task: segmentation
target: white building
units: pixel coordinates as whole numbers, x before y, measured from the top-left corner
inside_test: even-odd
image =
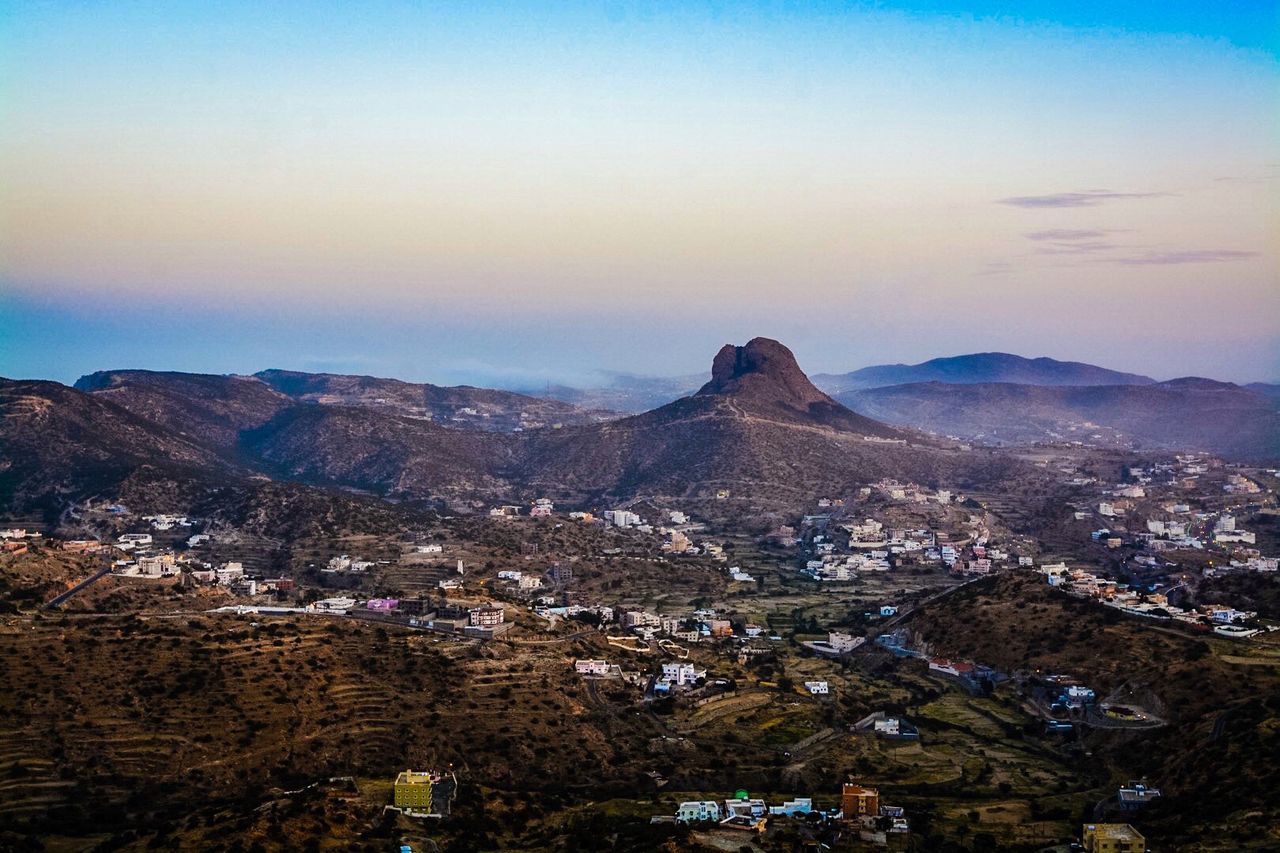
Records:
[[[873,723],[873,730],[876,734],[893,737],[897,737],[901,733],[900,724],[900,720],[897,718],[891,717],[877,720]]]
[[[676,821],[683,822],[718,821],[722,818],[719,804],[714,801],[686,801],[679,805],[676,815]]]
[[[608,675],[610,671],[610,666],[606,660],[579,660],[575,662],[575,672],[581,675],[594,675],[599,676]]]
[[[855,637],[850,633],[834,631],[829,633],[828,638],[828,644],[836,651],[842,653],[851,651],[863,643],[863,637]]]
[[[119,536],[117,540],[120,547],[125,550],[140,547],[146,547],[153,544],[153,537],[149,534],[143,534],[132,533]]]
[[[807,681],[803,684],[809,691],[811,695],[827,695],[829,692],[829,686],[827,681]]]
[[[699,670],[692,663],[663,663],[661,680],[677,686],[691,686],[700,678],[705,678],[706,669]]]
[[[797,798],[786,802],[778,806],[769,806],[769,812],[774,815],[793,816],[808,814],[812,811],[812,798]]]

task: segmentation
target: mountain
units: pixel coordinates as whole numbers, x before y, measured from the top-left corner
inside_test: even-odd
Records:
[[[1236,385],[1197,378],[1184,378],[1156,384],[1066,387],[990,383],[974,384],[918,383],[843,392],[836,396],[844,403],[890,423],[996,444],[1016,444],[1065,439],[1126,447],[1206,450],[1231,458],[1249,461],[1280,460],[1280,416],[1272,399]]]
[[[506,392],[439,388],[358,377],[268,372],[250,377],[111,371],[83,377],[77,390],[51,383],[9,383],[6,404],[4,497],[13,499],[80,499],[135,483],[134,494],[173,497],[194,493],[171,485],[180,473],[207,493],[252,474],[305,484],[356,489],[398,499],[516,499],[539,494],[580,502],[645,495],[713,496],[723,488],[737,496],[783,506],[885,477],[966,487],[1009,476],[1019,467],[1007,457],[986,450],[970,451],[860,415],[813,386],[784,345],[759,337],[742,346],[725,345],[714,358],[710,379],[695,393],[648,412],[611,421],[507,432],[443,426],[427,415],[433,406],[492,405],[510,425],[539,401]],[[149,466],[165,475],[139,479],[138,469]]]
[[[1242,386],[1246,389],[1262,395],[1272,401],[1273,405],[1280,406],[1280,383],[1268,383],[1256,382]]]
[[[256,378],[249,377],[135,370],[100,371],[81,377],[73,386],[99,399],[113,402],[144,418],[223,451],[235,450],[241,431],[261,426],[283,410],[295,405],[293,400]]]
[[[128,410],[115,403],[53,382],[0,380],[0,506],[16,512],[55,512],[65,499],[81,499],[99,493],[114,496],[123,481],[145,469],[179,480],[232,478],[243,473],[208,446]]]
[[[991,352],[932,359],[915,365],[896,364],[871,366],[844,374],[823,374],[814,377],[815,382],[826,391],[837,395],[845,391],[910,383],[937,382],[954,384],[1009,383],[1051,386],[1126,385],[1147,385],[1156,382],[1151,377],[1119,372],[1080,362],[1066,362],[1044,357],[1032,359],[1006,353]]]
[[[851,411],[816,388],[799,368],[791,352],[778,342],[759,337],[742,346],[726,345],[715,357],[711,378],[697,393],[642,414],[599,425],[531,434],[521,452],[525,484],[539,491],[615,495],[657,494],[700,497],[725,488],[735,495],[782,502],[838,491],[888,475],[923,482],[950,480],[973,482],[1003,475],[1011,463],[988,454],[961,452],[907,431],[895,429]]]
[[[241,435],[241,449],[263,471],[279,479],[353,487],[395,497],[422,498],[441,495],[457,496],[500,495],[510,488],[509,467],[517,437],[487,431],[447,428],[425,420],[382,411],[331,405],[295,405],[270,422]]]
[[[324,373],[318,374],[265,369],[254,376],[282,394],[298,402],[369,408],[407,417],[429,419],[450,426],[499,432],[508,432],[550,425],[591,423],[611,417],[610,412],[588,411],[573,404],[506,391],[463,386],[447,387],[382,378]]]

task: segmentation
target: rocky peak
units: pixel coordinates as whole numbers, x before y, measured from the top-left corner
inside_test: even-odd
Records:
[[[726,345],[718,352],[713,362],[711,380],[698,391],[698,395],[724,395],[737,397],[759,404],[784,406],[806,412],[814,404],[835,405],[833,400],[814,386],[798,365],[792,352],[779,342],[765,338],[755,338],[744,346]]]

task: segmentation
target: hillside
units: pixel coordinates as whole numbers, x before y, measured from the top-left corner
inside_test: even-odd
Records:
[[[996,383],[968,384],[921,383],[845,392],[836,396],[845,404],[890,423],[997,444],[1015,444],[1066,439],[1146,449],[1200,449],[1244,460],[1280,460],[1280,416],[1271,402],[1258,394],[1231,384],[1199,379],[1183,379],[1150,385],[1120,385],[1081,387],[1052,387]]]
[[[705,495],[719,489],[780,502],[809,497],[887,476],[926,482],[986,480],[1009,473],[1013,463],[984,454],[954,450],[909,432],[894,429],[850,410],[812,386],[788,349],[775,341],[758,338],[741,347],[725,346],[716,356],[710,381],[694,394],[647,413],[587,428],[546,431],[530,436],[522,452],[526,482],[542,490],[579,490],[587,493]]]
[[[294,403],[290,399],[259,380],[249,377],[135,370],[100,371],[81,377],[75,384],[75,388],[119,405],[138,415],[203,443],[228,451],[236,449],[240,431],[260,426]]]
[[[180,480],[211,478],[225,480],[243,472],[222,458],[214,449],[106,400],[52,382],[0,380],[0,505],[14,512],[42,512],[55,514],[66,499],[79,499],[96,494],[113,495],[123,480],[144,469]]]
[[[1256,382],[1242,386],[1246,389],[1262,395],[1271,401],[1274,406],[1280,407],[1280,383],[1268,383]]]
[[[1124,385],[1146,385],[1156,382],[1149,377],[1115,371],[1085,363],[1056,360],[1044,357],[1031,359],[1007,353],[991,352],[932,359],[915,365],[897,364],[871,366],[843,374],[824,374],[815,376],[814,381],[819,387],[835,395],[854,390],[912,383],[937,382],[956,384],[991,383],[1013,383],[1050,386]]]
[[[281,479],[368,489],[381,494],[423,498],[438,495],[493,495],[503,493],[508,483],[498,475],[509,467],[513,448],[518,437],[487,432],[446,428],[427,421],[374,410],[336,406],[304,405],[291,408],[272,421],[241,436],[241,448],[265,472]]]
[[[448,387],[366,376],[305,373],[281,370],[264,370],[254,376],[275,390],[298,402],[374,409],[385,413],[430,420],[452,427],[504,432],[555,425],[590,423],[610,417],[608,412],[586,410],[566,402],[545,399],[507,391],[462,386]]]
[[[1022,573],[989,578],[918,610],[907,625],[938,654],[977,661],[1008,672],[1066,673],[1083,680],[1102,697],[1127,690],[1148,697],[1169,725],[1142,733],[1090,729],[1086,746],[1111,764],[1115,778],[1148,778],[1165,792],[1164,802],[1145,816],[1144,831],[1154,840],[1182,842],[1180,849],[1202,849],[1192,842],[1203,841],[1209,849],[1230,849],[1228,838],[1261,839],[1280,819],[1280,805],[1271,794],[1280,786],[1280,771],[1270,757],[1280,743],[1280,681],[1273,666],[1239,665],[1224,658],[1238,649],[1229,641],[1196,638],[1050,588],[1038,574]]]

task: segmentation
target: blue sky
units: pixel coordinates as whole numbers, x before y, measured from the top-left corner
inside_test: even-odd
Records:
[[[765,334],[787,342],[813,372],[993,349],[1084,360],[1162,377],[1196,373],[1237,380],[1280,379],[1280,171],[1280,3],[956,3],[598,4],[0,4],[0,337],[0,375],[72,379],[88,370],[129,367],[242,373],[272,367],[363,372],[442,382],[589,381],[598,369],[667,375],[705,370],[719,344]]]

